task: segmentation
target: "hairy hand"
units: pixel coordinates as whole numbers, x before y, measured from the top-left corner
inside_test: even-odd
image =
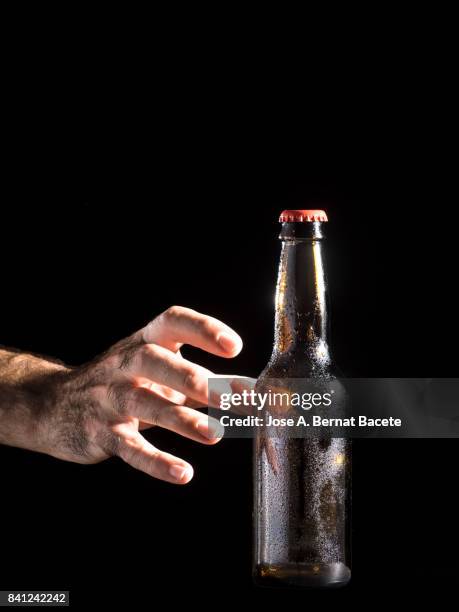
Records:
[[[187,308],[175,306],[165,311],[142,329],[117,344],[93,361],[73,370],[57,372],[50,377],[47,402],[40,415],[40,437],[46,447],[39,449],[61,459],[83,463],[94,463],[115,455],[134,467],[156,478],[173,483],[184,484],[190,481],[193,475],[192,466],[183,460],[158,449],[143,437],[138,430],[153,426],[162,427],[204,444],[215,444],[218,440],[207,416],[194,408],[208,406],[208,377],[213,376],[212,372],[183,358],[179,351],[183,344],[189,344],[222,357],[234,357],[242,349],[242,341],[236,333],[220,321]]]

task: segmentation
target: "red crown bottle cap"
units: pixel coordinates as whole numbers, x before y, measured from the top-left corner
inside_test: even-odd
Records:
[[[280,216],[279,222],[313,222],[318,221],[323,222],[327,222],[328,220],[326,213],[322,210],[283,210]]]

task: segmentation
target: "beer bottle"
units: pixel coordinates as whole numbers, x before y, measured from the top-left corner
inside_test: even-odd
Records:
[[[340,438],[294,438],[279,432],[274,436],[257,430],[254,443],[254,579],[257,584],[269,586],[332,587],[345,585],[350,579],[350,442]],[[327,335],[327,287],[323,259],[323,225],[328,219],[323,210],[285,210],[280,215],[282,248],[277,283],[275,321],[275,343],[270,361],[258,379],[257,387],[261,388],[271,379],[329,379],[336,376],[330,354]]]

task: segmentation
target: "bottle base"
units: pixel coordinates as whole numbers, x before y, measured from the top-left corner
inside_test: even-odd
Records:
[[[290,563],[286,564],[272,564],[274,565],[262,564],[256,566],[254,573],[254,581],[257,586],[276,587],[322,588],[338,588],[346,585],[350,581],[351,573],[349,567],[342,563],[320,564],[296,563]]]

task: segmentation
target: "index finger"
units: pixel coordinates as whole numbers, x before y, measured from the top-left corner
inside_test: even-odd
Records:
[[[143,340],[147,343],[154,343],[162,346],[174,352],[178,351],[183,344],[188,344],[219,356],[228,358],[236,356],[242,348],[242,340],[236,332],[222,322],[215,318],[181,306],[173,306],[165,311],[146,326],[143,330]]]

